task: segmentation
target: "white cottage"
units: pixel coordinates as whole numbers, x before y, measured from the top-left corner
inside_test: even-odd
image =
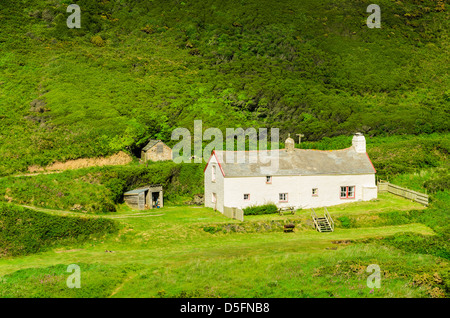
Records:
[[[231,207],[244,208],[250,206],[274,203],[279,207],[311,208],[328,206],[357,201],[365,201],[377,198],[377,188],[375,182],[375,175],[376,171],[367,154],[365,138],[362,134],[356,133],[352,141],[352,147],[340,150],[326,151],[303,149],[296,149],[293,138],[286,139],[286,149],[268,151],[269,156],[274,155],[272,160],[277,160],[276,168],[270,174],[266,173],[270,164],[260,158],[260,151],[231,151],[214,151],[208,161],[204,173],[205,206],[214,208],[223,213],[225,207]],[[245,158],[244,162],[238,163],[238,156]]]

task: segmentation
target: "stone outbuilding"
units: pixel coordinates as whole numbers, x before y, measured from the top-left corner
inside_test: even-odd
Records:
[[[148,144],[142,149],[141,154],[141,160],[142,162],[151,161],[159,161],[172,160],[172,149],[163,142],[160,140],[150,140]]]

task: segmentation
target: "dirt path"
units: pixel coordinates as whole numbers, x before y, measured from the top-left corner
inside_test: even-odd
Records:
[[[16,204],[23,207],[37,211],[42,212],[61,214],[69,214],[73,216],[83,216],[97,218],[102,218],[121,219],[135,217],[142,217],[161,216],[165,215],[165,213],[157,214],[153,214],[157,212],[147,212],[128,214],[109,215],[95,214],[88,214],[84,213],[65,210],[60,210],[44,208],[33,206],[28,205]]]

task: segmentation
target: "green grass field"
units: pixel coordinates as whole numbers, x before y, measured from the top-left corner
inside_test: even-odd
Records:
[[[101,216],[118,221],[122,227],[118,235],[109,235],[86,242],[57,247],[40,253],[17,257],[0,259],[0,296],[5,297],[431,297],[445,297],[445,286],[442,281],[449,264],[447,260],[430,255],[410,253],[375,242],[366,243],[367,239],[387,237],[401,233],[413,233],[426,236],[435,236],[434,230],[420,222],[394,225],[377,225],[360,219],[354,228],[342,228],[338,224],[334,233],[319,233],[306,223],[306,210],[294,216],[282,216],[274,215],[246,217],[245,222],[231,220],[208,208],[178,206],[143,212],[125,210]],[[330,214],[347,216],[364,215],[378,216],[394,211],[424,210],[421,205],[384,193],[377,202],[363,202],[330,208]],[[285,219],[300,221],[294,233],[284,233],[281,229],[258,227],[253,225]],[[381,289],[367,288],[366,281],[369,274],[365,270],[369,264],[378,264],[382,272]],[[66,287],[66,281],[70,274],[66,272],[68,264],[78,264],[81,269],[81,289],[70,289]],[[225,227],[231,224],[238,224],[253,231],[219,231],[213,234],[205,231],[203,227],[213,225]],[[44,212],[54,215],[80,214],[54,210]],[[88,217],[99,218],[94,215]]]
[[[112,1],[78,0],[82,13],[82,29],[67,29],[67,0],[5,0],[0,8],[0,297],[448,297],[450,293],[450,202],[449,181],[450,123],[449,47],[450,13],[444,0],[378,0],[382,13],[382,28],[369,29],[366,23],[369,1],[307,0],[268,0]],[[142,147],[151,139],[160,139],[173,146],[171,134],[179,126],[193,131],[194,120],[202,120],[203,132],[208,128],[279,128],[281,147],[287,135],[305,134],[298,148],[339,149],[350,147],[352,135],[359,130],[367,137],[367,152],[377,172],[376,178],[431,195],[428,208],[389,194],[380,194],[378,200],[341,205],[328,209],[337,227],[334,233],[317,233],[312,227],[309,210],[302,210],[293,215],[247,215],[244,222],[228,219],[213,210],[193,205],[203,196],[203,164],[159,162],[145,166],[138,163]],[[134,162],[123,166],[93,167],[51,174],[24,175],[30,170],[73,159],[106,157],[121,151],[131,154]],[[123,204],[123,192],[152,183],[163,184],[165,208],[153,211],[134,211]],[[372,263],[381,266],[381,288],[368,288],[366,267]],[[70,263],[81,267],[81,289],[71,289],[66,286]],[[294,233],[283,233],[283,224],[290,222],[296,225]]]
[[[68,29],[66,23],[68,2],[60,0],[8,1],[0,5],[0,48],[2,52],[0,59],[0,176],[27,171],[29,166],[45,166],[56,161],[109,155],[121,150],[137,155],[150,138],[161,138],[172,146],[171,133],[177,127],[193,128],[194,119],[202,119],[204,128],[256,127],[279,128],[282,141],[290,134],[304,133],[306,141],[320,141],[323,137],[348,136],[359,130],[369,136],[390,136],[448,134],[450,90],[448,72],[442,65],[449,65],[449,8],[440,0],[377,1],[383,9],[383,29],[369,29],[366,24],[368,0],[344,3],[337,0],[254,0],[230,1],[214,0],[172,1],[164,0],[142,1],[111,1],[79,0],[83,21],[81,29]]]

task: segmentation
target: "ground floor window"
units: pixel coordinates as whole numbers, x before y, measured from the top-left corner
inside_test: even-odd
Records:
[[[250,200],[250,194],[244,194],[244,200],[246,200],[246,201]]]
[[[216,203],[216,193],[212,193],[212,203]]]
[[[282,202],[288,202],[288,194],[286,193],[279,193],[279,201]]]
[[[340,189],[340,197],[341,199],[350,198],[355,198],[355,187],[353,186],[341,186]]]
[[[318,188],[312,188],[312,196],[318,196]]]

